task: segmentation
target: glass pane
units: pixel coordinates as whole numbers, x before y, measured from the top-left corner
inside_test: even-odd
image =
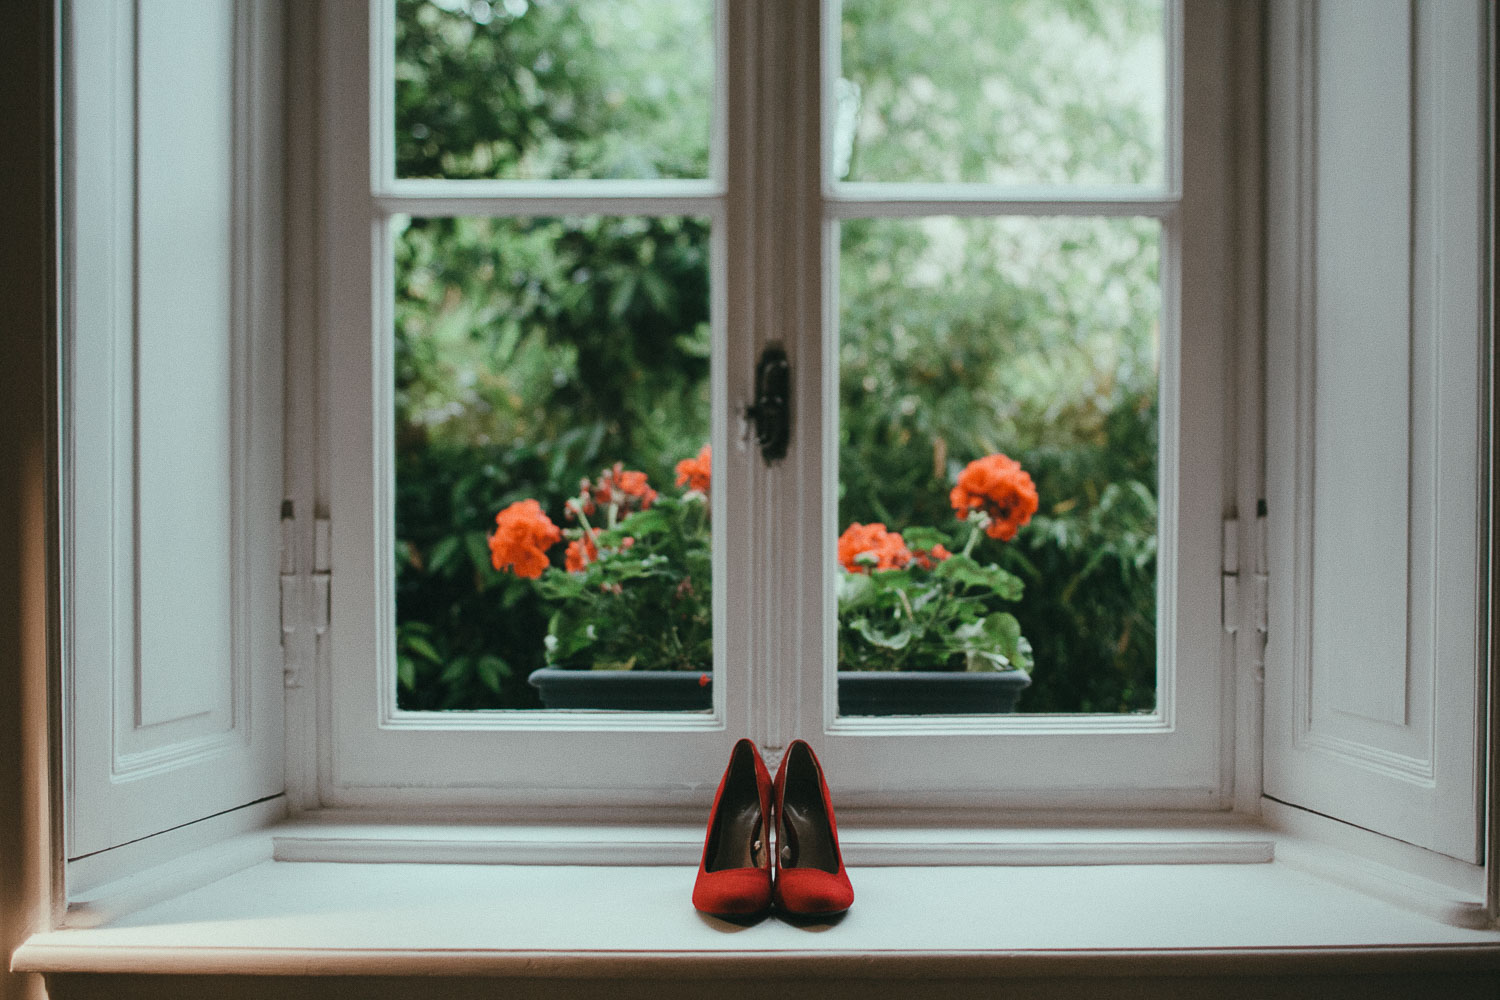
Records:
[[[982,182],[1013,185],[1163,185],[1165,174],[1165,56],[1162,0],[1086,0],[1065,4],[1050,0],[843,0],[842,79],[838,81],[833,173],[838,180],[897,182]]]
[[[551,219],[426,218],[394,220],[397,686],[402,709],[578,707],[647,709],[708,708],[712,667],[711,562],[708,511],[709,356],[708,221],[695,218],[590,217]],[[532,676],[542,666],[570,672]],[[643,671],[671,671],[655,681]]]
[[[1025,679],[1008,670],[1030,672],[1014,711],[1114,713],[1149,711],[1155,707],[1158,357],[1160,223],[1146,219],[941,219],[848,221],[841,229],[840,332],[839,670],[840,698],[844,715],[1000,712]]]
[[[395,134],[397,178],[476,178],[702,178],[708,175],[711,112],[714,89],[713,0],[592,0],[582,3],[536,0],[397,0],[395,39]]]

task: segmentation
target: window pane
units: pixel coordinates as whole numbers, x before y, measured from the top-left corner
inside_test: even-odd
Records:
[[[940,219],[856,220],[842,226],[840,280],[839,666],[865,676],[840,675],[844,714],[1005,711],[1003,669],[1035,663],[1017,711],[1118,713],[1152,710],[1155,706],[1156,636],[1157,429],[1160,223],[1146,219]],[[869,686],[899,684],[894,703],[855,702]],[[930,672],[963,672],[956,680],[936,680]]]
[[[1095,0],[1064,4],[1049,0],[843,0],[842,79],[837,82],[833,176],[840,180],[903,182],[979,182],[1016,185],[1162,185],[1165,177],[1165,56],[1162,0]]]
[[[395,40],[395,133],[397,178],[576,178],[703,178],[708,174],[711,111],[714,91],[713,3],[709,0],[590,0],[586,3],[527,0],[397,0]]]
[[[396,284],[395,405],[398,704],[405,709],[539,708],[535,671],[544,666],[574,670],[547,699],[550,707],[707,708],[711,670],[711,562],[707,502],[709,388],[708,222],[694,218],[587,217],[554,219],[400,218],[393,221]],[[641,671],[673,671],[656,685]]]

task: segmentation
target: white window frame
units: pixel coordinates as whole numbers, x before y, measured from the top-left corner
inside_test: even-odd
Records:
[[[322,330],[326,331],[328,507],[332,524],[332,602],[326,675],[319,684],[319,764],[314,800],[330,806],[463,805],[660,807],[696,803],[717,778],[716,761],[733,738],[748,733],[773,755],[793,737],[808,738],[823,755],[847,806],[1225,808],[1233,791],[1229,651],[1219,612],[1221,518],[1238,473],[1226,464],[1232,417],[1225,352],[1233,323],[1229,133],[1220,127],[1230,103],[1228,11],[1168,0],[1168,181],[1159,191],[1004,190],[981,186],[831,184],[814,155],[824,131],[819,65],[833,49],[820,25],[821,5],[719,4],[716,33],[721,54],[712,181],[552,182],[392,180],[389,98],[391,6],[340,1],[323,8]],[[836,719],[833,603],[836,305],[823,286],[837,268],[837,221],[843,217],[927,215],[1148,216],[1162,220],[1161,408],[1158,710],[1143,716],[1025,716],[924,720]],[[389,335],[390,252],[385,219],[395,214],[699,214],[713,222],[713,442],[715,449],[715,703],[710,717],[627,714],[593,717],[537,712],[409,713],[395,706]],[[750,397],[753,360],[770,340],[784,343],[792,360],[797,424],[788,459],[768,470],[742,441],[736,415]]]
[[[80,890],[154,865],[162,866],[141,878],[115,882],[103,909],[91,909],[86,903],[66,917],[80,922],[96,917],[100,913],[115,914],[216,878],[229,871],[264,858],[270,838],[264,836],[250,844],[235,842],[234,833],[274,822],[284,807],[279,795],[197,820],[185,815],[183,826],[169,827],[177,821],[161,813],[154,820],[157,829],[164,830],[81,862],[68,863],[62,826],[80,820],[75,769],[82,765],[71,748],[61,746],[70,735],[64,718],[78,694],[74,685],[92,683],[77,672],[77,648],[68,635],[80,611],[74,586],[78,569],[66,559],[72,527],[69,518],[82,513],[66,509],[74,486],[75,441],[70,435],[84,432],[68,423],[69,391],[76,386],[74,360],[69,354],[70,311],[78,305],[70,300],[76,262],[69,256],[87,249],[81,241],[69,241],[67,183],[61,184],[62,223],[56,231],[62,235],[59,292],[62,300],[55,390],[60,398],[52,401],[63,416],[56,430],[59,506],[65,509],[48,512],[40,491],[24,502],[37,524],[51,517],[64,543],[56,581],[43,581],[42,557],[29,561],[36,593],[45,592],[53,604],[47,611],[27,620],[11,616],[34,645],[33,655],[0,679],[8,694],[16,694],[33,724],[23,727],[30,761],[39,765],[21,769],[24,798],[35,809],[12,810],[13,819],[0,819],[0,827],[24,835],[27,866],[44,858],[49,887],[32,884],[19,889],[21,900],[37,914],[52,903],[50,918],[37,917],[37,926],[64,926],[66,905],[85,895]],[[1235,734],[1233,801],[1237,816],[1224,818],[1232,824],[1241,817],[1259,815],[1265,826],[1276,832],[1275,856],[1278,863],[1299,864],[1333,876],[1335,879],[1435,915],[1450,922],[1473,926],[1500,913],[1500,812],[1494,808],[1499,740],[1494,737],[1500,724],[1500,685],[1493,684],[1496,659],[1491,622],[1494,591],[1488,587],[1488,577],[1500,565],[1499,542],[1492,528],[1494,519],[1494,483],[1490,479],[1497,452],[1492,386],[1487,378],[1475,461],[1482,482],[1480,571],[1485,577],[1477,588],[1481,597],[1474,626],[1480,637],[1478,686],[1470,686],[1482,710],[1488,704],[1488,718],[1478,727],[1477,745],[1467,748],[1489,769],[1479,780],[1478,817],[1487,832],[1482,864],[1469,864],[1314,812],[1262,799],[1260,782],[1259,654],[1262,633],[1255,626],[1255,599],[1252,586],[1240,588],[1239,600],[1223,599],[1230,608],[1237,604],[1252,612],[1238,619],[1238,633],[1221,641],[1225,650],[1234,649],[1239,667],[1231,674],[1226,653],[1218,676],[1225,698],[1218,704],[1224,720],[1219,750],[1228,754],[1229,733]],[[368,240],[371,237],[370,218],[341,216],[331,209],[321,216],[322,229],[316,238],[306,231],[319,190],[332,206],[342,204],[337,169],[320,174],[321,187],[311,182],[317,160],[310,150],[293,144],[285,152],[287,167],[287,274],[291,277],[287,293],[288,338],[286,384],[291,413],[298,419],[289,427],[285,457],[289,494],[301,516],[282,527],[291,529],[283,537],[291,542],[281,564],[284,586],[288,575],[304,579],[327,562],[319,559],[312,514],[321,514],[338,491],[329,487],[329,425],[320,421],[319,414],[331,412],[337,399],[318,395],[317,369],[327,369],[331,359],[328,343],[299,334],[329,322],[343,292],[330,280],[338,268],[325,268],[316,248],[319,239],[325,242],[352,235]],[[1224,96],[1221,107],[1232,108],[1249,136],[1249,145],[1218,164],[1237,176],[1237,205],[1218,202],[1218,222],[1225,229],[1231,216],[1244,225],[1233,237],[1238,252],[1236,267],[1243,283],[1233,304],[1236,328],[1243,332],[1231,359],[1224,344],[1223,366],[1235,372],[1221,384],[1226,397],[1235,397],[1215,419],[1235,428],[1232,445],[1225,445],[1223,455],[1228,457],[1215,467],[1222,485],[1216,486],[1195,481],[1193,485],[1214,493],[1227,504],[1233,498],[1245,516],[1225,526],[1225,550],[1238,549],[1241,558],[1232,562],[1226,552],[1223,568],[1226,581],[1237,574],[1242,582],[1262,581],[1266,563],[1251,544],[1257,536],[1256,520],[1248,515],[1260,493],[1258,457],[1262,451],[1259,394],[1265,366],[1260,354],[1268,339],[1262,335],[1255,275],[1263,258],[1275,266],[1285,265],[1289,247],[1276,242],[1278,229],[1297,231],[1297,212],[1280,221],[1291,223],[1281,228],[1276,221],[1278,208],[1268,204],[1268,248],[1262,253],[1258,222],[1259,204],[1259,141],[1251,110],[1259,107],[1261,70],[1255,60],[1224,60],[1224,65],[1236,64],[1243,75],[1238,81],[1208,62],[1189,61],[1189,79],[1196,82],[1217,81],[1214,86],[1238,88],[1232,100]],[[506,793],[490,786],[456,790],[427,786],[416,789],[331,786],[324,776],[332,773],[328,755],[333,730],[329,718],[328,643],[319,639],[317,627],[303,629],[317,615],[282,619],[284,634],[295,639],[287,642],[285,668],[287,706],[285,790],[294,810],[341,803],[399,804],[404,791],[408,800],[461,804],[504,800],[547,804],[525,789]],[[1271,7],[1270,65],[1266,73],[1273,133],[1276,127],[1275,91],[1289,85],[1289,69],[1275,61],[1296,49],[1277,35],[1298,18],[1299,0],[1279,0]],[[292,30],[288,34],[289,81],[304,81],[313,77],[320,55],[313,45],[314,31]],[[1262,25],[1260,12],[1246,6],[1231,16],[1226,10],[1210,49],[1224,57],[1230,52],[1230,32]],[[293,101],[287,111],[291,135],[319,135],[320,126],[332,123],[314,113],[315,108]],[[1493,274],[1496,232],[1493,224],[1493,177],[1485,177],[1485,214],[1489,223],[1480,248],[1486,278]],[[1142,838],[1165,843],[1171,835],[1172,818],[1130,816]],[[1485,288],[1482,339],[1486,373],[1493,369],[1493,289]],[[892,856],[903,863],[920,863],[935,856],[953,857],[940,851],[924,856],[920,850],[907,850],[917,844],[922,835],[903,837],[898,832]],[[818,698],[803,701],[815,707],[799,714],[787,714],[781,722],[810,718],[816,723],[830,719],[829,699],[813,684]],[[92,956],[80,963],[74,957],[52,967],[27,965],[24,959],[17,968],[49,968],[49,971],[99,971],[109,956]],[[1489,109],[1487,154],[1491,168],[1494,160],[1494,66],[1486,66],[1485,93]],[[1091,860],[1128,862],[1135,844],[1105,843]],[[1128,797],[1131,805],[1148,806],[1161,803],[1152,794],[1129,796],[1127,791],[1079,796],[1078,804],[1100,803],[1117,793]],[[800,217],[806,230],[801,245],[810,245],[811,232],[825,239],[828,229],[817,213],[804,211]],[[17,356],[22,375],[34,374],[39,379],[54,375],[28,351]],[[40,237],[42,226],[21,230],[22,245],[34,245],[38,253],[48,254],[58,249]],[[906,822],[929,825],[951,823],[951,812],[905,813]],[[713,774],[700,781],[695,795],[683,794],[682,799],[693,798],[692,820],[700,822],[702,805]],[[739,387],[742,391],[749,360],[754,356],[754,342],[735,344],[735,363],[744,362]],[[1028,797],[1023,793],[1018,800],[1053,805],[1070,803],[1067,791]],[[1071,826],[1092,821],[1095,817],[1080,818],[1079,812],[1053,820],[1052,833],[1065,832]],[[326,14],[325,41],[349,26],[335,15],[340,8]],[[581,804],[586,796],[575,788],[552,796],[553,803]],[[191,966],[187,948],[175,955],[171,949],[182,947],[180,938],[168,943],[168,959],[183,962],[180,971]],[[1197,526],[1205,532],[1213,530],[1213,540],[1206,540],[1201,533],[1193,537],[1209,550],[1218,551],[1218,524]],[[194,775],[192,782],[221,782],[236,769],[226,764],[218,774]],[[805,287],[799,301],[789,308],[802,318],[813,314]],[[389,970],[400,959],[381,953],[373,961],[372,971]],[[1277,199],[1277,164],[1272,163],[1266,186],[1269,201]],[[404,860],[434,860],[435,856],[453,857],[429,845],[416,848],[423,856]],[[735,23],[749,32],[753,18],[737,3]],[[818,528],[824,541],[831,537],[831,505],[824,503],[825,523]],[[141,971],[142,954],[125,954],[124,965],[112,966]],[[258,587],[270,580],[270,573],[240,568]],[[339,859],[348,860],[351,855],[368,857],[344,843],[335,844],[331,853],[345,852]],[[35,318],[40,326],[51,323],[50,317],[42,317],[40,307],[23,313],[22,322]],[[802,178],[798,198],[817,190],[818,179]],[[729,374],[723,376],[724,386],[716,386],[716,400],[736,397],[730,395]],[[998,825],[984,832],[999,843],[1012,834]],[[1224,324],[1217,329],[1229,330],[1231,310],[1220,302],[1221,311],[1215,315]],[[574,849],[556,830],[542,835],[556,838],[560,852]],[[632,803],[671,801],[670,794],[633,798]],[[774,691],[775,675],[765,674],[758,692]],[[1203,874],[1205,901],[1213,898],[1212,874]],[[59,162],[61,179],[70,165],[65,141]],[[937,789],[931,801],[951,801],[952,789]],[[1215,142],[1214,129],[1206,129],[1209,145],[1222,152],[1227,142]],[[828,566],[827,553],[811,555],[809,565]],[[884,801],[910,803],[920,800],[912,795],[886,797]],[[630,864],[631,858],[610,850],[608,861]],[[288,968],[305,968],[306,955],[299,952]],[[756,203],[752,199],[737,202],[738,210],[749,213]],[[332,839],[358,828],[335,825]],[[524,809],[489,814],[524,818]],[[281,115],[275,100],[265,102],[273,118]],[[56,640],[61,649],[56,654],[40,652]],[[837,791],[844,804],[842,774],[836,774]],[[275,383],[274,373],[256,371],[268,384]],[[1226,777],[1218,788],[1222,798],[1231,788]],[[1216,602],[1220,593],[1217,580],[1208,589]],[[831,385],[833,373],[827,367],[818,372]],[[754,299],[755,288],[738,287],[747,298]],[[793,134],[801,142],[808,141],[805,127]],[[35,722],[50,711],[56,714],[47,724]],[[264,557],[270,546],[260,543],[255,555]],[[191,923],[184,925],[189,936],[202,929]],[[733,734],[715,730],[724,745]],[[1056,856],[1042,851],[1029,856],[1056,859]],[[440,820],[436,813],[422,812],[423,819]],[[929,837],[944,837],[944,830],[927,831]],[[207,845],[211,850],[198,855],[188,853]],[[50,810],[52,823],[36,819]],[[277,35],[271,24],[263,37],[272,38]],[[716,427],[716,441],[725,438],[724,429]],[[595,822],[601,814],[590,811],[585,818]],[[1201,80],[1192,76],[1193,65],[1205,76]],[[274,275],[264,279],[269,287],[277,284]],[[334,140],[350,138],[347,131],[333,136]],[[828,483],[812,483],[827,494]],[[1487,23],[1488,37],[1493,38],[1494,23]],[[1284,749],[1275,745],[1274,735],[1267,751]],[[211,958],[216,964],[227,960],[221,954]],[[337,821],[337,809],[323,818]],[[864,803],[883,801],[866,794]],[[650,757],[647,769],[655,768],[658,760]],[[346,566],[336,566],[343,582]],[[805,686],[813,682],[804,674],[800,682]],[[290,609],[283,592],[283,614]],[[662,818],[668,814],[652,811],[652,818]],[[750,553],[774,559],[775,553]],[[274,171],[262,171],[261,179],[274,175]],[[65,125],[72,120],[66,111],[62,116]],[[1208,434],[1197,434],[1194,439],[1201,442]],[[273,678],[280,664],[271,664]],[[368,298],[363,308],[374,311]],[[1237,538],[1239,543],[1231,546],[1227,540]],[[764,654],[774,661],[773,649]],[[216,972],[229,967],[215,964]],[[441,824],[427,829],[443,831]],[[1317,803],[1308,803],[1309,809],[1317,809]],[[1203,855],[1186,852],[1203,861]],[[830,614],[825,605],[819,613]]]

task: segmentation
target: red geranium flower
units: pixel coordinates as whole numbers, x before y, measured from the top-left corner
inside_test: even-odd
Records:
[[[517,576],[534,579],[539,577],[549,565],[545,550],[562,538],[561,530],[549,519],[535,499],[525,499],[513,503],[496,515],[497,528],[488,540],[493,565],[496,570],[512,569]]]
[[[586,565],[596,559],[598,555],[597,547],[594,538],[601,529],[595,528],[586,535],[569,542],[565,555],[565,569],[570,573],[582,572]]]
[[[589,534],[570,541],[565,553],[565,569],[571,573],[582,572],[585,567],[598,558],[598,549],[594,537],[598,535],[602,529],[594,527]],[[626,536],[621,541],[619,550],[629,549],[635,542],[634,537]]]
[[[988,536],[1008,542],[1038,509],[1038,494],[1031,478],[1016,461],[1001,453],[995,453],[969,463],[959,476],[957,485],[950,491],[950,503],[959,519],[966,519],[972,510],[983,510],[990,518],[984,529]]]
[[[708,494],[711,480],[711,446],[706,443],[695,458],[681,460],[676,465],[676,485],[680,487],[686,484],[689,490],[693,490]]]
[[[913,550],[912,555],[913,559],[924,569],[931,570],[936,563],[949,559],[952,553],[941,544],[937,544],[928,550]]]
[[[587,478],[581,479],[579,498],[575,501],[570,501],[567,510],[569,521],[575,517],[574,505],[581,509],[585,516],[592,516],[599,507],[614,504],[622,515],[649,508],[658,494],[649,486],[645,472],[624,469],[623,464],[617,461],[613,466],[603,470],[596,484]]]
[[[876,560],[873,570],[878,571],[903,568],[913,557],[899,533],[888,531],[881,522],[864,525],[852,522],[839,539],[837,549],[839,562],[850,572],[865,573],[872,569],[865,563],[858,561],[858,557],[867,553],[873,554]]]

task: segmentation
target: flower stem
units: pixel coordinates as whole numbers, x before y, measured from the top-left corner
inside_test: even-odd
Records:
[[[571,498],[565,502],[565,506],[572,510],[582,526],[586,538],[592,536],[592,529],[580,503]]]
[[[980,534],[980,528],[978,519],[970,519],[970,534],[960,554],[965,557],[969,557],[976,544]]]
[[[915,613],[904,590],[896,587],[895,591],[901,602],[910,620],[915,623]]]

